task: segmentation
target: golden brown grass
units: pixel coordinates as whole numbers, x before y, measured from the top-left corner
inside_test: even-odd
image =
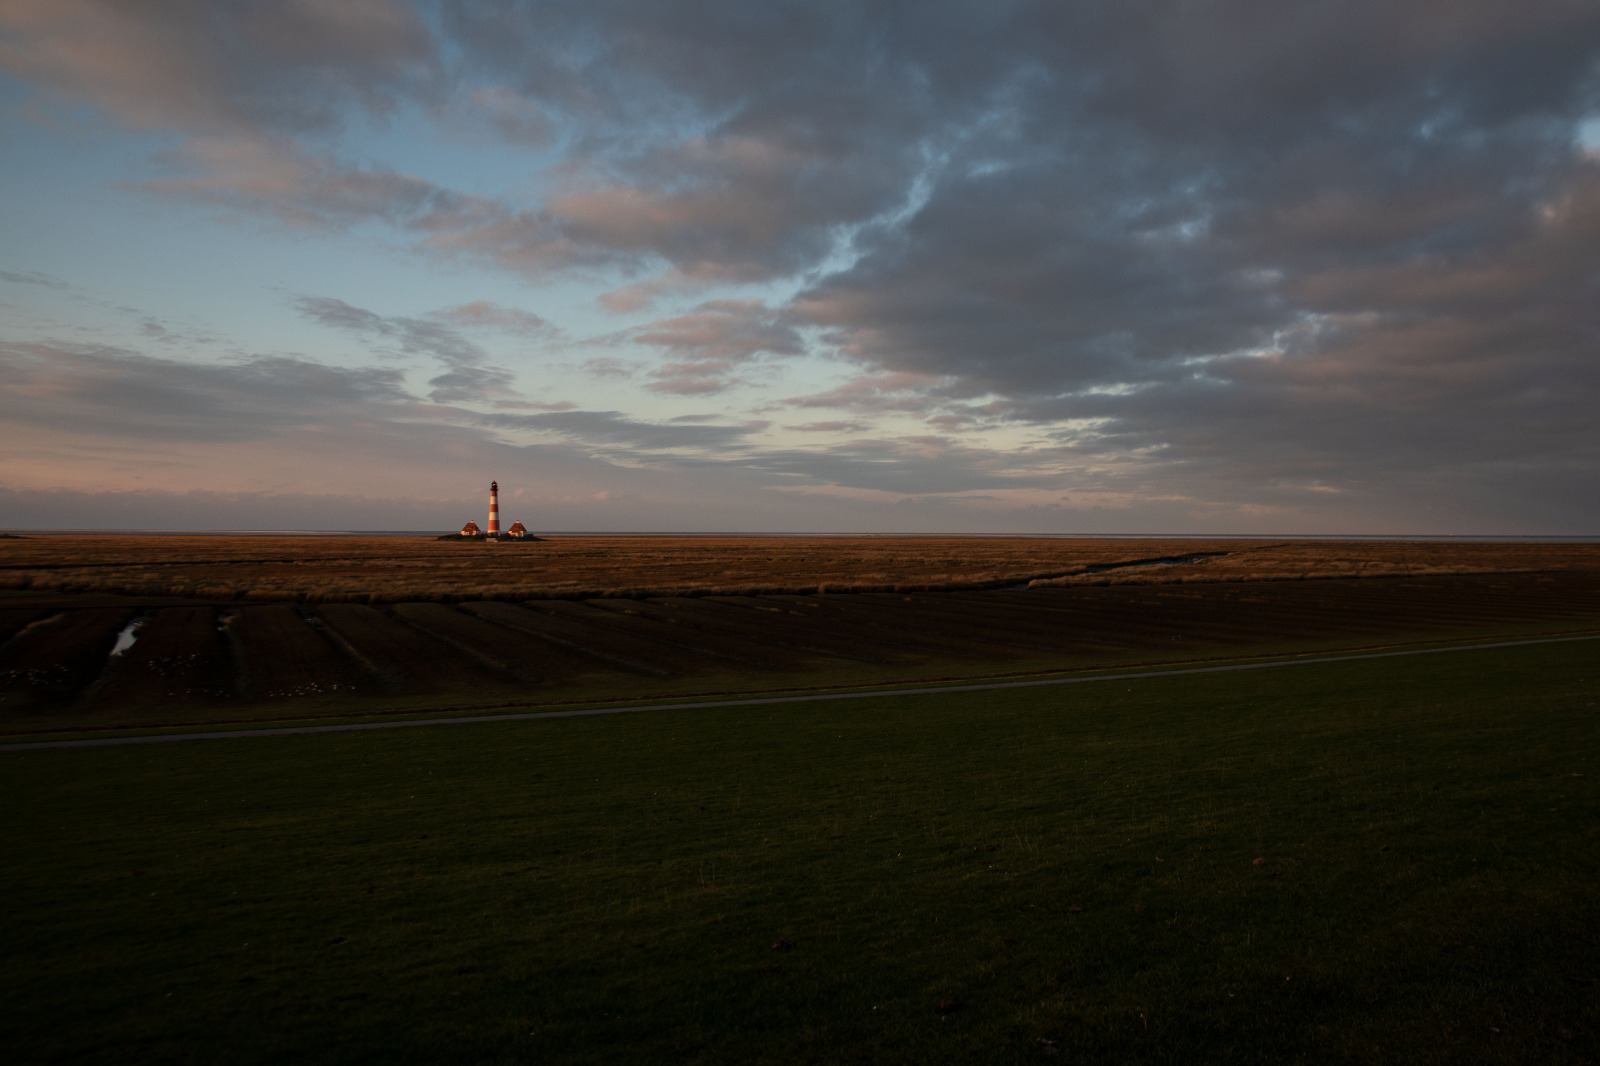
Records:
[[[1311,541],[1196,544],[1191,556],[1221,549],[1221,553],[1186,562],[1120,568],[1106,573],[1090,572],[1034,581],[1038,588],[1071,585],[1313,579],[1343,577],[1412,576],[1443,574],[1585,570],[1600,570],[1600,544],[1584,544],[1386,541],[1382,542]],[[1168,556],[1184,555],[1182,548]]]
[[[952,590],[1024,585],[1131,584],[1554,570],[1600,570],[1600,544],[1181,540],[1083,540],[960,538],[561,537],[528,544],[442,542],[426,538],[82,535],[0,540],[0,588],[209,598],[246,601],[393,602],[424,600],[579,598],[617,596]]]

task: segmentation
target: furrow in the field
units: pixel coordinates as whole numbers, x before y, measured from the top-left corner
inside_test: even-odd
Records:
[[[1478,615],[1504,615],[1510,617],[1544,617],[1577,607],[1576,603],[1559,601],[1530,579],[1504,588],[1482,585],[1465,589],[1455,602],[1464,611]]]
[[[331,604],[318,607],[318,617],[344,640],[373,671],[402,689],[422,693],[452,691],[468,695],[479,689],[502,691],[514,683],[513,677],[487,667],[445,643],[366,605]]]
[[[1105,638],[1136,645],[1159,646],[1178,640],[1203,644],[1226,645],[1239,640],[1252,640],[1287,635],[1287,630],[1305,627],[1304,610],[1229,602],[1228,594],[1208,592],[1198,600],[1193,593],[1183,594],[1157,590],[1117,587],[1064,590],[1041,590],[1062,623],[1094,631]]]
[[[991,635],[984,626],[970,620],[956,622],[941,612],[927,612],[916,609],[902,594],[862,594],[826,597],[819,607],[822,612],[879,635],[879,639],[920,647],[940,656],[969,649],[975,658],[993,653],[1005,656],[1016,650],[1016,645],[1003,636]]]
[[[1293,617],[1284,620],[1284,629],[1297,636],[1366,632],[1380,635],[1402,633],[1420,626],[1432,630],[1475,625],[1474,611],[1462,611],[1460,604],[1434,600],[1429,587],[1398,583],[1385,579],[1366,579],[1367,588],[1337,587],[1345,583],[1324,582],[1296,583],[1297,588],[1280,590],[1278,597],[1294,606]]]
[[[1058,627],[1024,628],[1007,624],[1002,615],[967,612],[964,593],[925,594],[920,600],[913,594],[871,594],[855,597],[849,607],[864,617],[873,617],[889,628],[971,647],[983,655],[986,647],[1030,654],[1058,653],[1064,650],[1078,651],[1095,642],[1095,634]]]
[[[227,621],[241,658],[241,672],[249,696],[262,699],[300,698],[375,693],[376,685],[360,666],[293,608],[282,604],[239,608]]]
[[[896,594],[857,594],[859,595],[817,597],[819,619],[840,619],[862,627],[873,634],[876,641],[887,645],[916,650],[924,654],[967,660],[979,658],[1007,658],[1016,654],[1016,647],[987,639],[985,635],[974,632],[968,633],[929,621],[909,609]]]
[[[1420,628],[1434,631],[1475,626],[1486,616],[1465,603],[1435,599],[1432,587],[1403,584],[1383,579],[1355,582],[1307,582],[1294,589],[1275,590],[1272,602],[1290,608],[1282,623],[1283,629],[1308,637],[1342,633],[1399,634]],[[1257,613],[1264,615],[1269,611],[1258,609]],[[1505,617],[1494,611],[1492,617]]]
[[[817,611],[796,605],[796,601],[812,598],[766,597],[719,597],[703,597],[690,603],[700,604],[737,624],[754,624],[772,632],[797,647],[817,650],[857,661],[885,663],[905,661],[917,657],[906,649],[877,642],[870,631],[837,618],[822,619]]]
[[[212,607],[170,607],[155,611],[139,628],[137,638],[127,650],[113,658],[105,677],[88,695],[88,701],[95,709],[114,711],[132,710],[157,704],[222,702],[234,698],[233,671],[229,650],[217,624],[217,610]]]
[[[1032,615],[1029,621],[1038,640],[1052,633],[1067,638],[1071,650],[1091,651],[1097,647],[1115,650],[1198,650],[1228,643],[1235,635],[1236,626],[1219,627],[1214,620],[1193,619],[1182,609],[1149,595],[1131,595],[1118,599],[1080,596],[1070,603],[1058,603],[1044,613]]]
[[[1537,579],[1540,583],[1529,588],[1518,606],[1525,618],[1535,619],[1549,615],[1577,620],[1582,619],[1600,622],[1600,580],[1574,581],[1572,588],[1563,588],[1556,585],[1561,578],[1542,576]]]
[[[793,597],[763,597],[761,602],[781,605],[805,624],[817,626],[851,640],[898,655],[922,658],[946,653],[948,642],[945,638],[906,624],[906,617],[866,604],[861,594]]]
[[[1270,644],[1338,636],[1348,630],[1357,631],[1360,627],[1350,627],[1340,614],[1327,614],[1303,602],[1286,606],[1231,603],[1214,599],[1198,603],[1169,599],[1165,607],[1152,610],[1151,617],[1160,619],[1172,631],[1203,640],[1216,647],[1226,647],[1243,644]]]
[[[677,653],[670,661],[677,673],[701,672],[717,668],[718,664],[735,663],[745,667],[774,668],[765,656],[750,657],[748,647],[729,648],[726,643],[699,633],[682,631],[680,627],[619,610],[608,610],[597,601],[577,603],[565,601],[532,601],[525,605],[531,609],[555,615],[606,632],[625,634],[648,641]]]
[[[595,609],[582,602],[555,600],[538,600],[525,602],[522,607],[536,617],[546,618],[561,626],[564,636],[603,655],[618,654],[637,661],[650,663],[671,674],[696,674],[723,670],[732,659],[700,648],[690,648],[677,641],[669,627],[634,617]]]
[[[47,618],[56,612],[40,608],[0,610],[0,645],[9,640],[33,623]]]
[[[1171,595],[1156,594],[1120,604],[1115,596],[1093,597],[1098,624],[1109,637],[1158,646],[1180,643],[1200,649],[1226,647],[1237,643],[1267,641],[1294,636],[1306,623],[1302,613],[1279,618],[1264,618],[1260,612],[1215,597],[1203,604]]]
[[[862,619],[858,613],[844,610],[836,601],[857,598],[853,596],[834,595],[830,596],[759,596],[759,602],[794,612],[795,623],[828,635],[840,634],[852,639],[881,656],[915,660],[924,659],[943,650],[941,642],[915,639],[902,632],[895,632],[879,624],[873,619]]]
[[[930,630],[915,617],[862,602],[861,595],[828,595],[815,597],[762,597],[761,602],[780,606],[801,624],[812,626],[887,658],[925,660],[929,658],[975,660],[991,657],[1007,658],[1024,649],[1011,645],[983,641],[972,635],[955,636]]]
[[[915,615],[936,618],[951,614],[959,615],[968,624],[986,624],[991,620],[1012,628],[1025,628],[1030,615],[1012,608],[993,606],[982,599],[980,593],[971,591],[865,594],[848,597],[818,597],[817,602],[846,607],[872,605],[875,611],[906,612]]]
[[[1080,626],[1064,625],[1062,618],[992,608],[973,597],[959,593],[944,594],[915,594],[895,599],[905,601],[905,611],[925,620],[925,624],[942,628],[947,633],[972,632],[987,640],[1019,647],[1051,652],[1081,649],[1085,643],[1096,642],[1099,635]],[[890,601],[885,605],[892,608],[898,605]]]
[[[1204,628],[1222,643],[1259,643],[1264,639],[1282,641],[1365,634],[1378,638],[1425,629],[1434,632],[1475,627],[1491,620],[1506,621],[1519,616],[1514,604],[1503,608],[1480,590],[1464,589],[1453,580],[1449,590],[1430,581],[1375,579],[1195,586],[1163,593],[1170,605],[1165,616],[1175,623]],[[1547,609],[1528,612],[1530,618],[1551,616]]]
[[[1225,594],[1232,595],[1236,603],[1247,606],[1264,615],[1274,610],[1290,612],[1295,616],[1317,620],[1315,624],[1353,622],[1364,625],[1387,618],[1398,610],[1402,615],[1414,609],[1417,603],[1415,592],[1405,588],[1394,579],[1378,578],[1334,581],[1260,583],[1235,586]],[[1203,585],[1186,592],[1200,611],[1210,610],[1215,596]]]
[[[794,624],[774,612],[744,610],[734,605],[705,598],[665,598],[651,602],[658,605],[686,625],[764,645],[774,645],[795,655],[867,663],[883,661],[882,657],[874,657],[859,645],[837,637],[814,625]]]
[[[1001,611],[1021,617],[1044,619],[1053,617],[1064,611],[1075,611],[1081,607],[1081,589],[1045,588],[1024,590],[1011,589],[977,590],[962,594],[964,598],[982,609]],[[1126,590],[1133,595],[1139,591],[1131,587]]]
[[[671,609],[656,601],[630,600],[595,600],[589,605],[604,613],[620,615],[659,626],[664,639],[687,646],[703,649],[736,661],[769,669],[792,670],[813,664],[816,657],[797,652],[793,649],[760,642],[754,639],[721,630],[685,613]]]
[[[1079,590],[1044,589],[1025,592],[1006,590],[984,591],[967,594],[978,617],[992,617],[1014,620],[1015,624],[1042,631],[1069,631],[1078,626],[1083,619],[1095,612],[1094,604],[1084,598]]]
[[[1009,618],[1003,613],[967,610],[965,603],[939,604],[917,603],[907,605],[906,610],[928,628],[952,637],[967,633],[988,642],[1015,648],[1032,653],[1092,652],[1097,649],[1118,650],[1122,645],[1106,640],[1101,633],[1067,619]]]
[[[1548,618],[1555,614],[1582,609],[1586,598],[1590,611],[1594,610],[1594,589],[1590,582],[1580,580],[1586,575],[1571,575],[1572,580],[1562,579],[1562,589],[1568,597],[1552,596],[1557,580],[1546,575],[1529,574],[1483,576],[1461,579],[1450,588],[1428,588],[1425,595],[1413,589],[1412,598],[1435,609],[1442,607],[1469,618]]]
[[[559,654],[546,643],[442,604],[430,603],[404,603],[393,606],[392,613],[400,620],[425,631],[459,650],[493,667],[509,672],[530,683],[574,676],[570,658]]]
[[[59,619],[46,620],[26,630],[0,649],[0,711],[9,712],[52,707],[69,701],[100,676],[121,629],[136,616],[132,608],[88,608],[63,612]]]
[[[499,601],[470,601],[461,605],[462,610],[486,621],[524,634],[545,644],[551,656],[563,661],[563,676],[613,672],[660,677],[671,676],[670,660],[675,657],[671,650],[657,644],[571,622],[550,614]]]

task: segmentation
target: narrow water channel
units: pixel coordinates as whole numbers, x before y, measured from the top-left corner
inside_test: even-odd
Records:
[[[109,654],[112,659],[121,655],[131,648],[138,638],[138,632],[148,619],[148,615],[138,615],[129,621],[118,634],[114,645]]]

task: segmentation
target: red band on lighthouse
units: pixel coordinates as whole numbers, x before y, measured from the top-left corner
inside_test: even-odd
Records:
[[[497,482],[491,482],[487,531],[487,535],[492,536],[498,535],[500,531],[498,504],[497,498],[498,490]]]

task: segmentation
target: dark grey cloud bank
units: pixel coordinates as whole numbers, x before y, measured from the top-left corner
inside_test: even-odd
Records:
[[[839,425],[893,412],[927,418],[940,433],[1027,428],[1039,441],[1022,466],[1048,455],[1079,489],[1192,500],[1202,507],[1296,507],[1312,493],[1363,510],[1491,526],[1528,517],[1554,531],[1594,531],[1600,458],[1600,159],[1578,130],[1600,112],[1600,7],[1585,0],[1370,0],[1363,2],[822,3],[709,4],[630,0],[522,3],[457,2],[329,7],[308,4],[76,5],[103,20],[104,62],[68,48],[83,24],[15,16],[0,59],[12,72],[141,127],[177,131],[173,177],[147,189],[331,230],[377,219],[398,227],[427,254],[485,260],[540,280],[570,271],[615,273],[617,310],[737,282],[788,281],[799,291],[784,307],[717,299],[629,335],[666,353],[647,387],[677,396],[724,392],[758,360],[794,357],[815,337],[861,377],[830,396],[793,398],[796,411],[833,406]],[[550,196],[536,204],[470,194],[344,159],[337,146],[342,125],[409,109],[471,119],[509,139],[560,150]],[[928,455],[898,439],[740,458],[772,476],[917,493],[979,489],[1006,478],[955,444]],[[505,382],[450,319],[384,319],[312,299],[307,315],[444,361],[435,400],[489,397]],[[674,448],[643,420],[613,413],[544,412],[529,427]]]
[[[256,440],[294,427],[347,417],[356,412],[414,402],[402,389],[400,372],[380,367],[340,369],[286,356],[262,356],[227,364],[206,364],[157,358],[113,347],[0,343],[0,420],[24,432],[28,429],[63,431],[106,438],[198,444]]]
[[[816,281],[789,308],[789,322],[824,328],[839,351],[868,371],[929,380],[898,391],[896,407],[979,424],[1066,424],[1061,443],[1080,453],[1079,485],[1245,502],[1297,491],[1343,492],[1358,500],[1397,482],[1456,501],[1477,494],[1502,516],[1529,501],[1516,487],[1530,477],[1567,502],[1543,506],[1578,526],[1600,517],[1582,486],[1596,473],[1600,260],[1600,163],[1576,141],[1577,124],[1600,109],[1600,10],[1581,4],[1119,4],[801,6],[730,16],[727,11],[602,4],[587,26],[599,75],[536,62],[523,89],[593,113],[597,154],[665,95],[696,116],[719,116],[704,144],[727,153],[747,142],[818,161],[826,189],[760,186],[770,239],[727,259],[791,271],[795,249],[846,223],[854,265]],[[608,155],[615,172],[671,201],[729,180],[723,171],[689,174],[648,150]],[[502,31],[478,53],[511,75],[516,36]],[[463,40],[484,42],[486,20],[460,10],[452,16]],[[654,248],[678,270],[706,269],[663,236]],[[839,466],[837,454],[811,453],[810,469]],[[885,395],[872,392],[858,409],[883,410]],[[926,198],[893,218],[908,195]]]

